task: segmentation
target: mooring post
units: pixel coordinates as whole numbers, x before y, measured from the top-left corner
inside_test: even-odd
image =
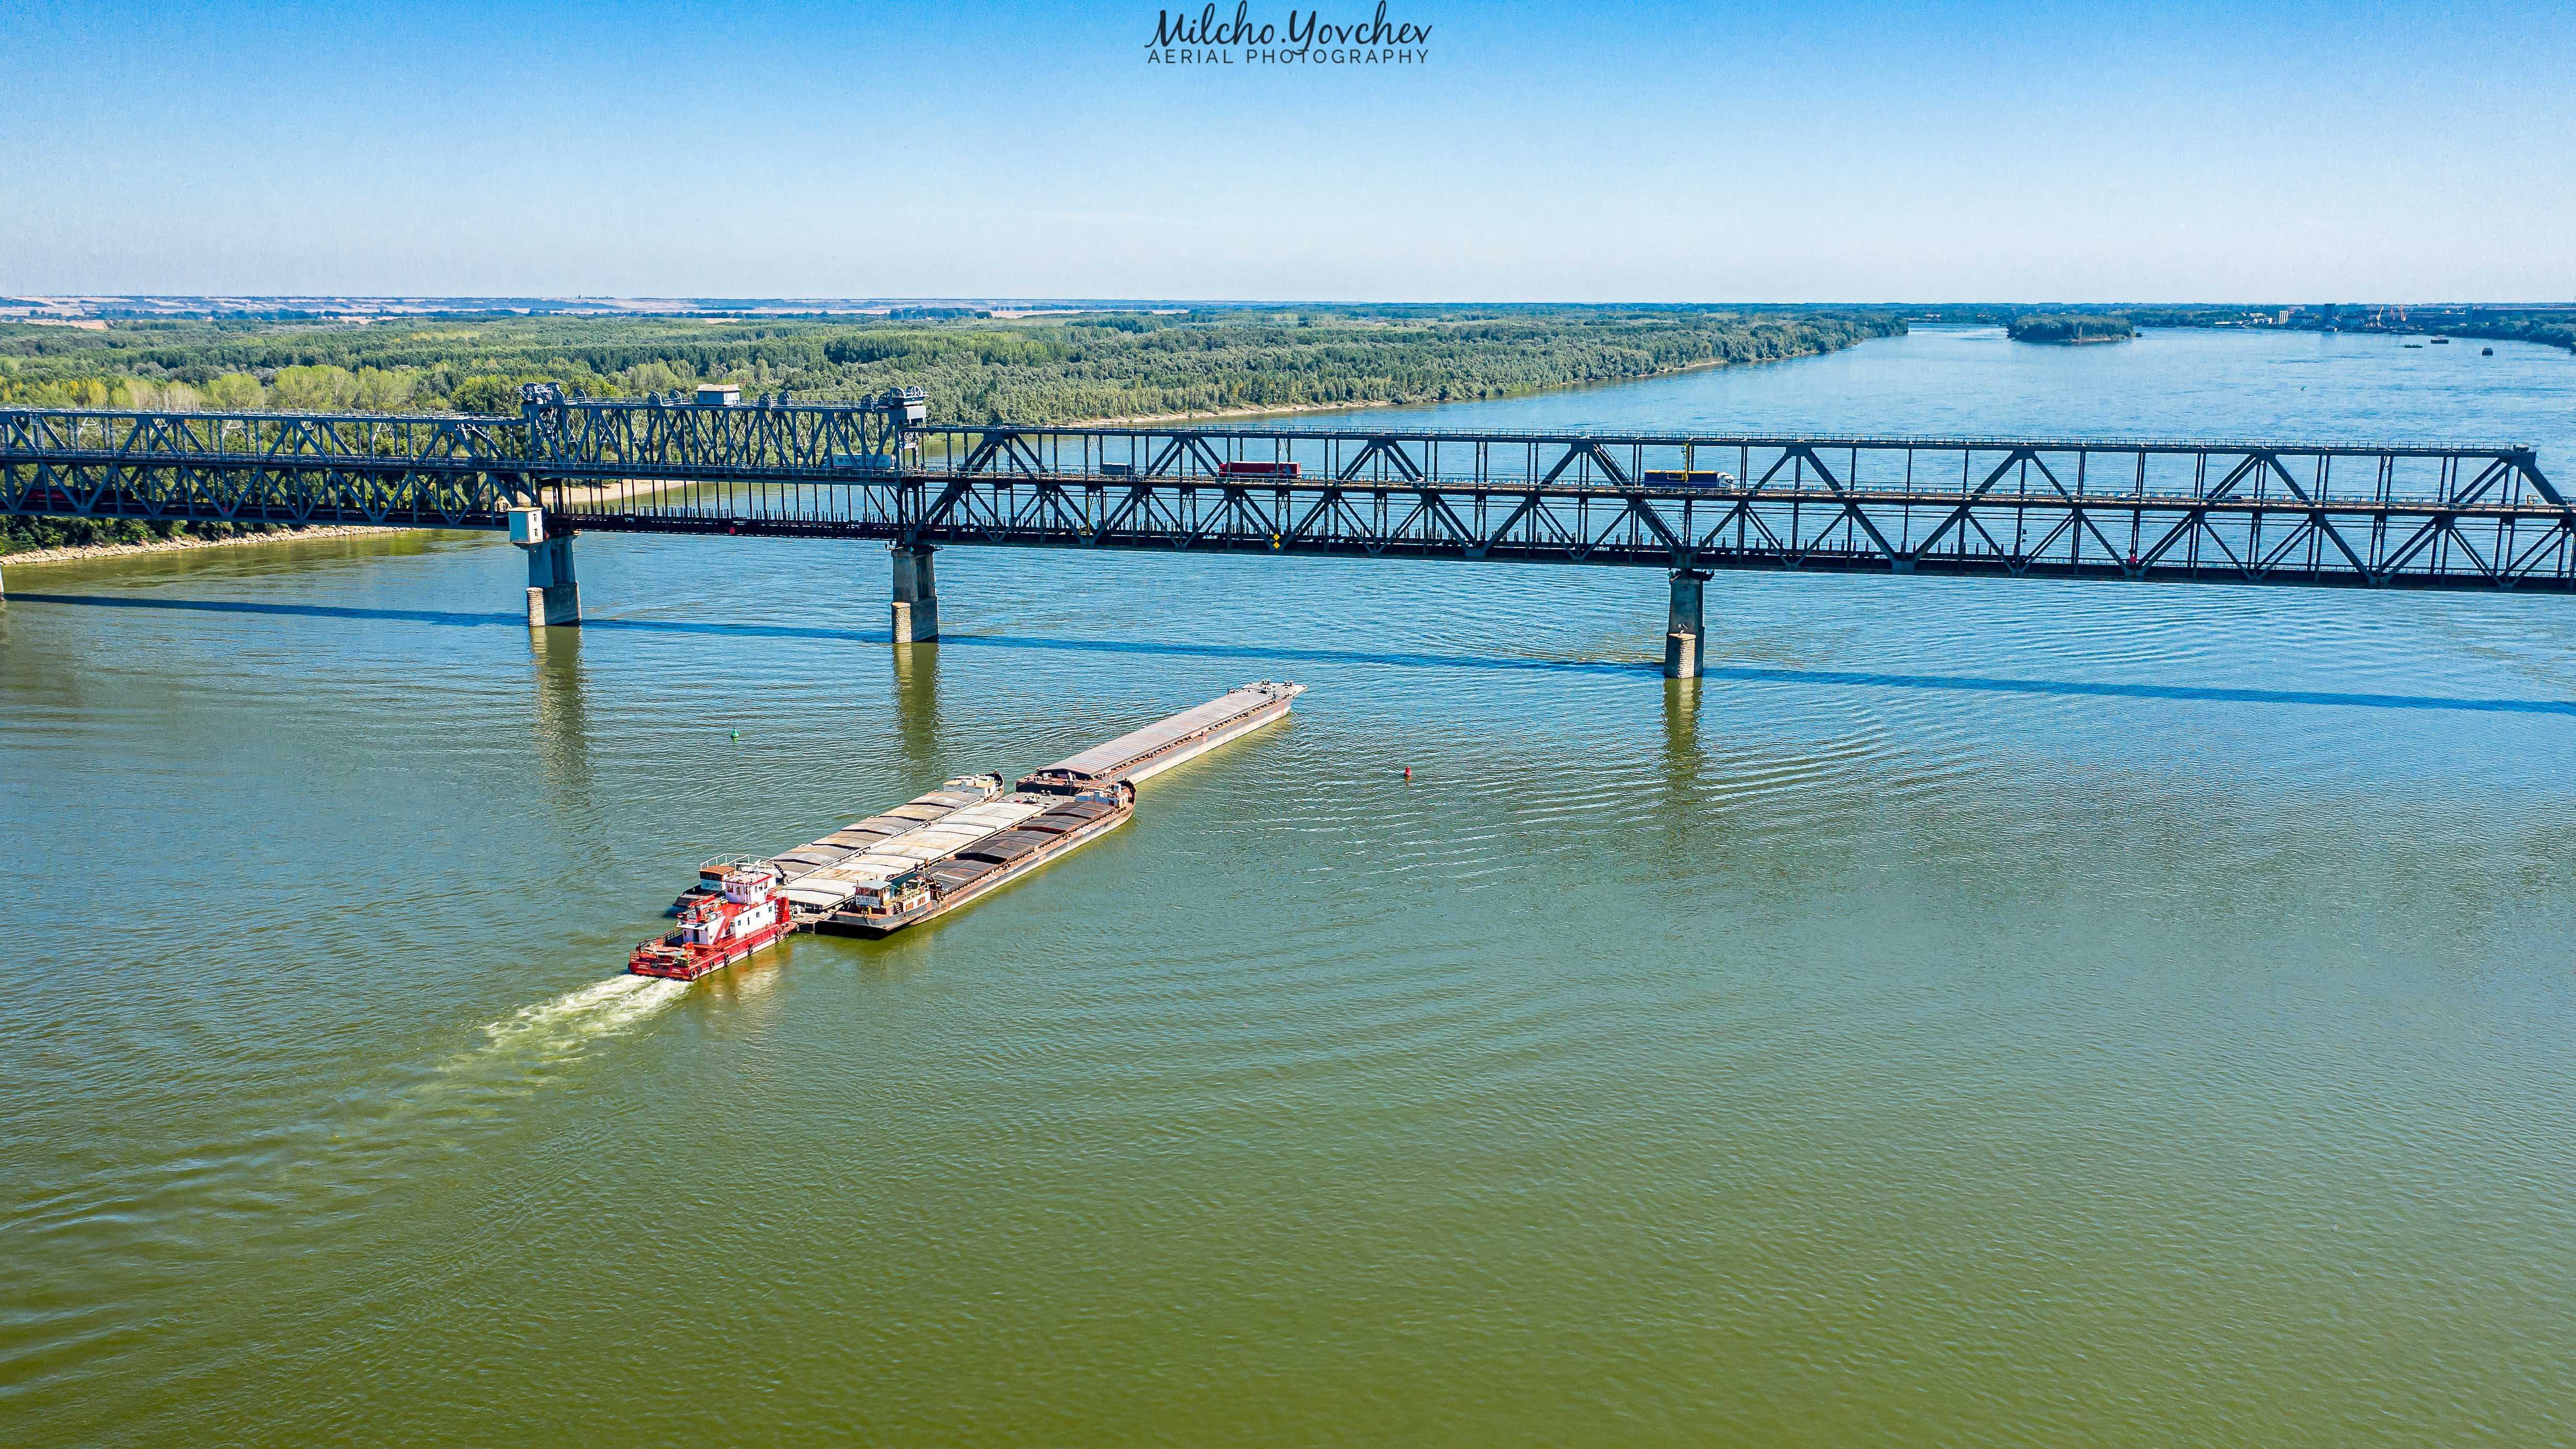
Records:
[[[1677,569],[1671,572],[1669,621],[1665,645],[1664,676],[1673,679],[1694,679],[1700,676],[1703,638],[1703,585],[1710,576],[1707,572],[1690,569]]]
[[[571,532],[549,536],[542,510],[533,506],[509,509],[509,531],[512,542],[521,546],[527,554],[528,586],[526,593],[527,622],[531,628],[580,624],[579,588],[575,577]]]
[[[892,574],[891,641],[898,644],[935,642],[938,636],[937,597],[932,546],[897,544],[891,547]]]

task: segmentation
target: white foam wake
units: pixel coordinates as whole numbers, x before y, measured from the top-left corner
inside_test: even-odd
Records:
[[[450,1071],[476,1061],[539,1066],[574,1056],[592,1042],[626,1031],[667,1009],[687,993],[687,983],[622,973],[574,990],[548,1001],[526,1007],[506,1019],[485,1025],[484,1046],[450,1063]]]
[[[483,1025],[483,1041],[436,1060],[394,1070],[388,1081],[345,1094],[323,1120],[288,1129],[291,1134],[319,1132],[312,1152],[289,1155],[281,1166],[308,1186],[341,1194],[384,1179],[403,1159],[469,1149],[468,1124],[509,1115],[513,1103],[536,1091],[594,1044],[636,1027],[674,1005],[688,993],[686,983],[622,974],[583,986]]]
[[[622,974],[575,989],[482,1026],[483,1041],[429,1065],[391,1095],[391,1118],[462,1109],[476,1116],[538,1087],[558,1068],[569,1065],[594,1044],[638,1026],[677,1003],[687,992],[686,982]]]

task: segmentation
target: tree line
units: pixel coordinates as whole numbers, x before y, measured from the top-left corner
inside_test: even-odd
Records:
[[[2125,340],[2135,336],[2135,329],[2128,317],[2116,315],[2041,314],[2015,317],[2006,323],[2007,334],[2014,340],[2037,343],[2068,344]]]
[[[1450,401],[1641,376],[1681,367],[1805,355],[1903,329],[1883,316],[1815,313],[1769,316],[1708,309],[1230,309],[1182,317],[1117,313],[1064,318],[849,321],[533,318],[476,321],[116,323],[104,332],[0,326],[0,404],[166,409],[514,413],[521,381],[560,380],[575,397],[657,396],[711,382],[736,384],[746,396],[850,401],[892,385],[924,387],[938,420],[1061,422],[1096,417],[1346,404]]]

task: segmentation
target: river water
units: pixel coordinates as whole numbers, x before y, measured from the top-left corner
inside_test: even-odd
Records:
[[[0,1432],[9,1443],[1342,1443],[2532,1444],[2576,1438],[2576,605],[2564,598],[1729,573],[1709,585],[1710,677],[1658,678],[1664,583],[1656,571],[951,550],[940,561],[946,643],[889,649],[882,550],[836,543],[584,536],[585,627],[530,642],[514,549],[444,534],[12,569],[0,618],[0,866],[17,885],[0,1019]],[[2059,351],[1942,329],[1789,364],[1440,410],[1443,424],[2525,438],[2562,481],[2576,470],[2576,358],[2525,346],[2406,349],[2385,338],[2156,333],[2132,345]],[[1147,784],[1135,824],[957,917],[880,944],[814,938],[690,988],[611,975],[703,855],[783,847],[965,771],[1024,769],[1265,675],[1312,685],[1289,723]]]

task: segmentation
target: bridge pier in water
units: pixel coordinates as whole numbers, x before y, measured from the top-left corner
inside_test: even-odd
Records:
[[[892,563],[892,590],[891,619],[892,643],[899,644],[935,642],[938,636],[937,597],[933,560],[934,548],[929,546],[897,544],[889,550]]]
[[[1671,680],[1698,679],[1702,668],[1704,584],[1711,575],[1702,570],[1678,569],[1671,573],[1669,620],[1665,642],[1664,675]]]
[[[558,535],[524,546],[528,556],[527,620],[531,628],[580,624],[579,590],[574,571],[571,535]]]

